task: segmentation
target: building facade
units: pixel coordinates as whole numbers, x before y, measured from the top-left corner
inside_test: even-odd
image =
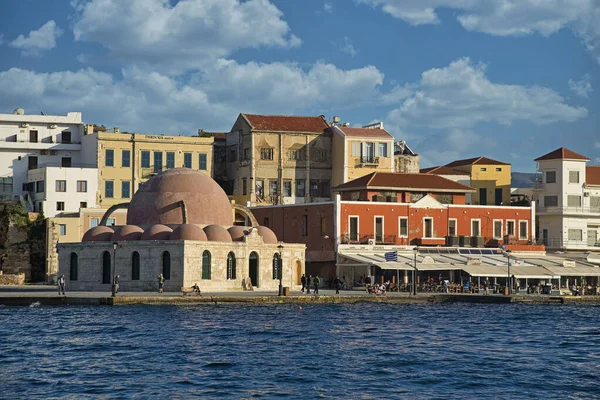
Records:
[[[476,205],[511,205],[511,165],[503,162],[490,159],[486,157],[477,157],[468,159],[454,161],[446,165],[448,168],[469,173],[471,185],[476,190],[471,199],[471,204]]]
[[[565,148],[560,148],[536,159],[541,179],[534,187],[534,198],[537,202],[538,228],[539,235],[545,245],[550,248],[568,250],[599,250],[600,243],[600,167],[586,165],[591,159]]]
[[[419,171],[423,174],[433,175],[437,175],[442,177],[453,181],[467,186],[471,186],[470,173],[458,170],[443,166],[436,167],[426,168]],[[472,193],[466,193],[466,204],[472,204]]]
[[[411,149],[405,141],[398,141],[394,143],[394,172],[405,173],[419,173],[420,169],[420,156]]]

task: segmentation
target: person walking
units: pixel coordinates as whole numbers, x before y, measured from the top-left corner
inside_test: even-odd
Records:
[[[312,280],[312,275],[311,277],[310,273],[306,279],[306,286],[307,294],[310,294],[310,287]]]
[[[314,294],[317,295],[318,295],[319,286],[320,282],[320,278],[319,278],[318,274],[317,274],[314,279]]]
[[[114,279],[115,293],[116,294],[118,293],[119,287],[119,281],[120,275],[116,275]]]
[[[163,274],[159,274],[157,278],[158,278],[158,282],[159,292],[161,294],[163,293],[164,279],[165,281]]]
[[[301,291],[303,294],[306,286],[306,278],[304,274],[303,273],[301,277],[301,281],[302,287]]]
[[[336,290],[336,294],[339,294],[340,289],[342,285],[342,283],[338,276],[337,275],[333,282],[333,284]]]
[[[62,291],[62,295],[65,295],[65,278],[64,274],[60,276],[57,282],[58,290],[58,294],[60,295]]]
[[[483,283],[484,293],[483,292],[484,296],[490,295],[489,294],[489,290],[490,282],[488,278],[486,278]]]

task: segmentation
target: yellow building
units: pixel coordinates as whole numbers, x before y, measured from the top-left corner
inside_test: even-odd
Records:
[[[478,190],[472,196],[472,204],[479,205],[510,205],[511,169],[511,165],[485,157],[478,157],[451,162],[445,166],[456,170],[466,172],[470,174],[470,186]]]
[[[109,207],[116,204],[129,202],[132,196],[143,183],[153,176],[165,170],[177,167],[184,167],[203,171],[210,176],[212,172],[213,154],[212,148],[214,139],[210,137],[200,137],[160,135],[153,135],[134,133],[121,133],[117,127],[111,132],[96,132],[90,133],[89,125],[86,134],[82,139],[82,146],[83,158],[98,165],[98,191],[96,203],[102,207]]]
[[[337,125],[332,127],[333,135],[332,182],[333,187],[374,172],[394,172],[394,139],[383,127],[382,122],[361,128],[352,128],[347,126]]]

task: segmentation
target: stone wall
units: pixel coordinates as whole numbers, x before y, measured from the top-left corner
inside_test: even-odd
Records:
[[[25,281],[25,274],[21,273],[22,274],[3,274],[0,270],[0,285],[23,285]]]
[[[420,173],[420,155],[394,155],[394,171],[401,173]]]
[[[31,248],[30,237],[30,227],[32,222],[27,214],[18,202],[9,201],[7,202],[0,202],[0,260],[1,270],[6,274],[24,274],[26,280],[31,280],[32,276],[32,269],[30,253]]]

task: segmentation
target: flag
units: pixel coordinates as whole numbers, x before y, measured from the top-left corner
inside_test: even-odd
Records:
[[[388,252],[384,253],[385,261],[388,262],[397,262],[398,260],[397,250],[393,252]]]

